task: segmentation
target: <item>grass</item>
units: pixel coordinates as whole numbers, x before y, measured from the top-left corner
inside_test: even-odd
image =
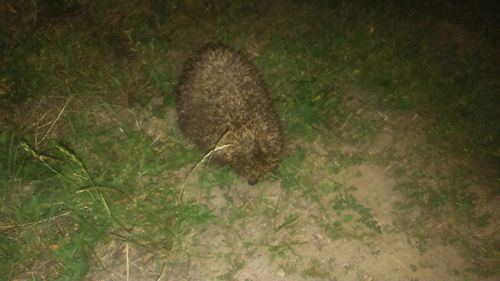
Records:
[[[129,241],[146,247],[149,251],[165,255],[182,236],[191,231],[191,225],[199,225],[211,218],[210,212],[206,207],[190,202],[179,201],[179,191],[171,187],[175,185],[164,180],[161,185],[156,183],[162,165],[158,163],[157,154],[153,154],[151,148],[152,140],[132,132],[115,147],[116,157],[122,165],[116,165],[111,158],[104,158],[94,155],[93,168],[101,171],[87,169],[85,163],[79,158],[78,153],[58,144],[51,146],[54,151],[49,154],[39,152],[25,142],[20,141],[18,146],[9,145],[9,150],[3,155],[19,155],[10,159],[19,165],[12,165],[11,171],[21,171],[25,174],[6,174],[2,183],[3,217],[9,218],[9,223],[3,226],[2,245],[17,244],[16,248],[8,247],[10,251],[3,258],[2,276],[6,276],[26,267],[42,268],[42,275],[38,278],[78,279],[83,277],[88,271],[95,256],[93,250],[98,243],[110,238],[110,233]],[[50,261],[49,265],[43,264],[35,265],[43,260]],[[87,156],[92,152],[86,151]],[[100,160],[102,166],[98,167]]]
[[[308,4],[295,1],[280,1],[274,4],[257,1],[223,1],[207,4],[202,1],[135,1],[125,4],[111,0],[95,2],[69,0],[61,1],[10,1],[0,4],[0,183],[0,279],[81,280],[93,269],[103,269],[95,249],[116,240],[136,245],[160,259],[182,251],[197,256],[197,246],[204,243],[203,231],[222,228],[229,250],[222,255],[227,267],[218,280],[232,280],[260,246],[289,273],[298,272],[305,278],[334,278],[317,259],[301,265],[307,258],[293,251],[305,243],[295,237],[303,225],[314,224],[331,239],[365,241],[382,237],[391,231],[409,233],[423,252],[440,243],[458,248],[468,265],[468,270],[482,277],[498,276],[498,235],[479,237],[476,232],[491,226],[493,214],[480,208],[478,201],[498,196],[499,95],[498,37],[490,16],[496,4],[486,0],[482,9],[470,10],[468,4],[454,4],[443,1],[425,1],[417,7],[409,1],[394,3],[387,1],[316,1]],[[194,193],[204,194],[204,199],[182,195],[188,179],[181,175],[203,158],[184,138],[167,114],[175,108],[173,91],[183,62],[207,41],[222,42],[247,52],[261,71],[284,122],[288,153],[278,170],[249,194],[238,186],[239,179],[232,169],[201,165],[190,175],[195,178]],[[358,201],[354,188],[336,176],[362,164],[383,166],[396,180],[395,191],[401,196],[394,206],[394,231],[380,226],[372,210]],[[374,153],[370,148],[387,128],[392,130],[405,149],[393,146]],[[270,225],[243,242],[238,240],[249,226]],[[209,199],[218,196],[219,191],[226,204],[212,207]],[[320,211],[321,215],[303,215],[301,205]],[[266,184],[279,184],[280,195],[270,194]],[[412,116],[412,122],[400,122],[401,116]],[[485,190],[475,190],[476,185],[486,186]]]

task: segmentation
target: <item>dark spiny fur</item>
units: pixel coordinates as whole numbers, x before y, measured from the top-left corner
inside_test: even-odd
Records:
[[[194,59],[187,64],[177,90],[179,123],[185,134],[191,138],[197,146],[205,152],[215,149],[213,156],[219,163],[230,165],[244,178],[252,185],[263,178],[277,166],[284,154],[282,130],[280,120],[273,106],[265,85],[259,74],[249,60],[239,53],[226,47],[210,45],[202,49]]]

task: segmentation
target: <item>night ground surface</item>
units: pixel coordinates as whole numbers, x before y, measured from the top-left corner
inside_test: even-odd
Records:
[[[500,280],[500,189],[499,185],[500,81],[500,5],[495,1],[415,1],[111,1],[11,1],[0,1],[0,280],[325,280],[352,281]],[[287,153],[279,168],[258,185],[250,186],[227,167],[214,166],[183,136],[177,125],[174,91],[184,64],[201,47],[210,42],[221,43],[243,52],[259,69],[283,123]]]

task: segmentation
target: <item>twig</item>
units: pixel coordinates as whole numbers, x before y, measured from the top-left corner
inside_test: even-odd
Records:
[[[130,243],[126,242],[126,272],[126,280],[128,281],[130,280],[129,276],[130,277],[129,258],[129,244]]]
[[[219,145],[224,140],[226,136],[230,131],[228,129],[221,137],[217,142],[213,149],[212,149],[204,155],[202,159],[197,162],[188,172],[181,186],[181,189],[179,197],[179,202],[182,201],[183,196],[185,187],[185,183],[186,183],[189,176],[200,164],[206,161],[217,151],[224,149],[231,146],[230,144]]]
[[[65,109],[72,97],[73,96],[69,96],[66,102],[62,108],[61,109],[58,115],[54,121],[53,120],[52,124],[49,129],[44,135],[41,141],[39,142],[42,143],[44,141],[47,136],[51,131],[61,116]]]
[[[61,217],[66,216],[70,214],[69,212],[65,212],[55,216],[47,218],[42,220],[31,222],[20,224],[2,225],[0,225],[0,230],[3,231],[11,228],[20,227],[28,227],[34,225],[40,224],[47,221],[51,221]]]
[[[156,279],[155,281],[160,281],[163,276],[163,275],[166,270],[168,263],[166,260],[165,263],[162,269],[162,270],[159,275]]]

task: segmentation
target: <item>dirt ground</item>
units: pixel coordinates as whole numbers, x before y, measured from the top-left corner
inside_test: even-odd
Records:
[[[247,240],[258,241],[269,235],[274,230],[257,217],[242,226],[219,226],[211,227],[199,236],[195,257],[186,257],[181,261],[172,262],[173,266],[166,269],[161,278],[157,279],[163,269],[152,258],[131,245],[119,244],[104,246],[99,253],[102,260],[110,262],[107,272],[95,272],[89,276],[88,280],[189,280],[193,281],[220,280],[223,275],[231,270],[231,264],[227,259],[227,254],[235,255],[242,266],[234,275],[232,280],[250,281],[265,280],[348,280],[451,280],[465,280],[462,273],[466,263],[454,247],[437,245],[422,253],[412,242],[412,238],[404,233],[385,233],[368,241],[346,240],[330,240],[324,232],[310,217],[321,216],[321,210],[311,208],[297,199],[295,211],[300,219],[300,227],[293,235],[293,239],[301,242],[293,247],[293,252],[284,260],[271,258],[265,245],[255,246],[249,253],[242,242]],[[351,169],[362,174],[358,177],[349,178],[345,180],[358,188],[355,195],[358,200],[373,210],[376,219],[384,227],[390,227],[392,222],[392,203],[399,196],[392,189],[394,180],[384,174],[384,167],[361,165]],[[311,266],[314,261],[318,277],[304,277],[297,273],[287,274],[284,268],[289,265],[301,272]],[[208,203],[215,208],[222,208],[227,203],[220,192],[215,189]],[[244,195],[236,196],[235,200],[245,198],[248,202],[259,198],[243,183],[234,190],[245,190]],[[269,200],[278,200],[282,189],[278,184],[265,186]],[[127,246],[129,257],[129,279],[126,276],[126,262]],[[109,249],[113,249],[113,259],[109,259]],[[486,280],[496,280],[492,278]]]
[[[228,280],[249,281],[267,280],[286,281],[313,280],[373,281],[428,280],[474,280],[493,281],[497,278],[481,279],[466,270],[471,261],[467,261],[454,246],[443,246],[439,241],[431,241],[432,245],[425,251],[420,251],[414,236],[402,231],[397,231],[393,225],[395,217],[394,203],[403,196],[393,189],[397,180],[387,172],[388,167],[370,163],[363,163],[348,167],[335,174],[323,169],[325,163],[332,160],[322,153],[326,148],[318,141],[308,144],[301,144],[307,149],[306,165],[314,167],[313,184],[317,184],[325,179],[333,179],[341,184],[355,188],[353,195],[360,204],[372,210],[374,218],[382,229],[381,234],[353,239],[346,238],[331,239],[322,225],[325,221],[325,214],[321,204],[315,204],[299,190],[285,191],[280,182],[271,182],[250,186],[239,180],[229,187],[212,186],[208,192],[198,189],[196,176],[191,176],[186,185],[186,199],[207,204],[217,218],[198,233],[193,231],[192,236],[182,240],[182,245],[169,256],[157,257],[136,245],[115,241],[98,248],[97,255],[102,263],[88,276],[87,280],[175,280],[182,281]],[[415,136],[421,135],[413,123],[419,120],[413,116],[395,116],[379,134],[373,143],[363,148],[370,153],[383,152],[391,147],[405,155],[420,139]],[[291,226],[277,229],[270,218],[260,210],[274,205],[276,221],[284,221],[286,214],[294,213],[297,218]],[[492,212],[492,224],[481,235],[490,235],[496,231],[500,211],[494,206],[499,206],[499,200],[485,202],[481,207]],[[165,120],[151,120],[150,134],[161,131],[153,128],[172,125],[175,114],[169,112]],[[346,146],[345,151],[359,149]],[[239,211],[245,213],[240,217],[235,217]],[[328,205],[328,198],[323,198],[324,202]],[[288,240],[288,245],[279,243]]]

